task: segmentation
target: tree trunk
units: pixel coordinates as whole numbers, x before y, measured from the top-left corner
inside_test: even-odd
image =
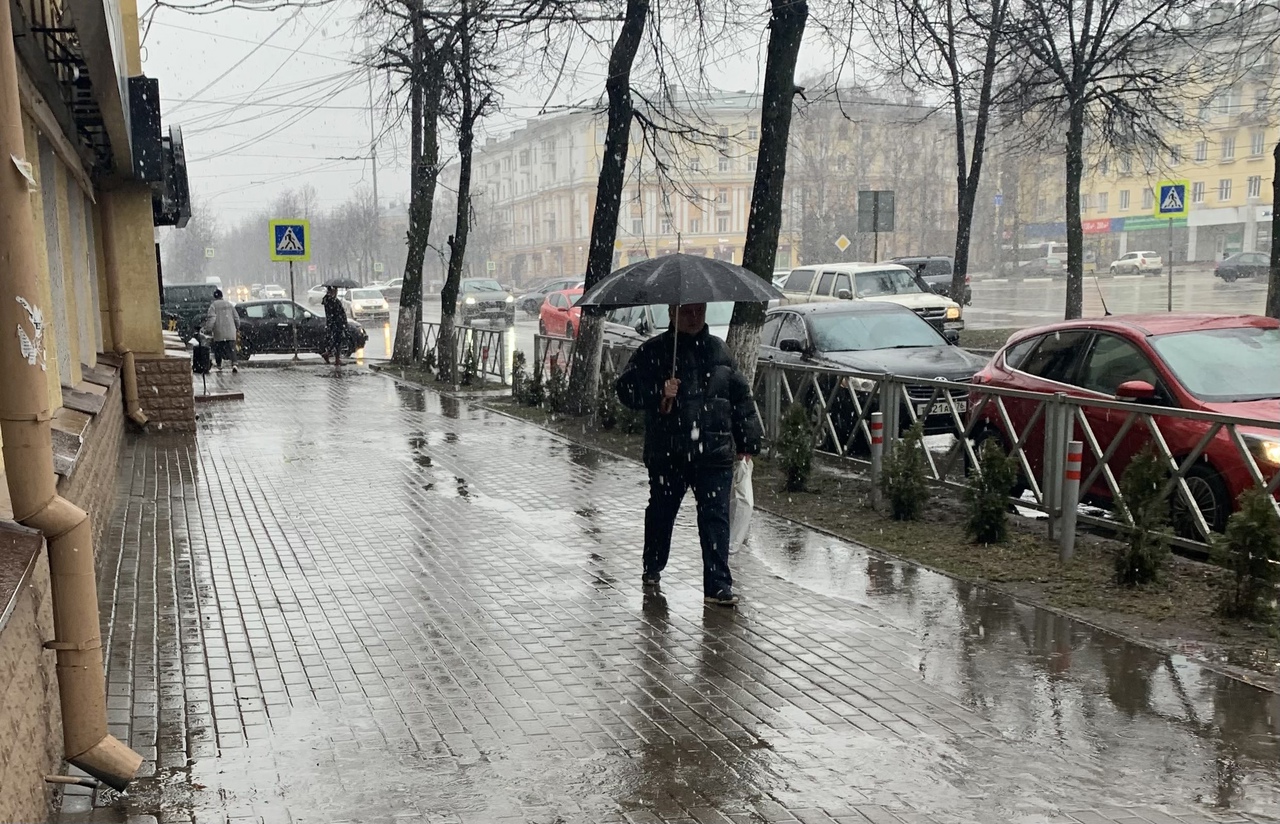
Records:
[[[457,354],[454,342],[454,325],[459,285],[461,280],[470,225],[472,164],[473,158],[474,128],[477,117],[472,85],[471,20],[465,19],[468,14],[468,1],[462,0],[460,14],[465,18],[459,22],[460,35],[457,74],[461,103],[458,127],[459,173],[454,234],[448,240],[450,252],[446,277],[441,292],[441,318],[437,348],[438,380],[450,383],[457,383]]]
[[[589,289],[610,273],[625,179],[633,105],[631,94],[631,72],[642,38],[649,10],[649,0],[628,0],[623,22],[610,56],[606,89],[608,104],[608,119],[602,163],[598,180],[585,277],[585,289]],[[572,354],[572,363],[567,392],[567,412],[577,415],[589,413],[593,408],[598,391],[604,314],[594,307],[584,307]]]
[[[743,253],[743,266],[770,283],[775,264],[781,224],[787,153],[795,93],[795,69],[808,15],[807,0],[771,0],[770,32],[763,83],[760,135],[756,173]],[[729,349],[748,383],[754,383],[760,337],[766,306],[762,303],[738,303],[735,307],[727,341]]]
[[[1269,280],[1266,308],[1267,316],[1280,319],[1280,141],[1278,141],[1273,154],[1273,196]]]
[[[1066,136],[1066,186],[1065,197],[1067,248],[1067,280],[1064,319],[1074,319],[1082,317],[1083,287],[1083,231],[1080,206],[1080,193],[1083,174],[1084,102],[1082,96],[1076,96],[1070,103]]]
[[[440,84],[430,77],[425,64],[429,59],[432,66],[438,65],[436,47],[427,41],[421,17],[421,3],[415,3],[410,95],[411,139],[411,186],[406,258],[392,360],[400,364],[409,364],[422,356],[420,333],[423,267],[433,213],[434,196],[439,170],[438,122],[441,96]]]

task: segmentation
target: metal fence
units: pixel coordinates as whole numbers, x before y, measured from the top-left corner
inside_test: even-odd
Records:
[[[1148,404],[1021,391],[974,384],[760,362],[755,393],[768,437],[776,438],[786,406],[797,400],[809,410],[815,448],[870,467],[873,417],[883,421],[885,454],[890,454],[909,426],[922,419],[931,444],[924,452],[933,483],[962,488],[978,470],[978,446],[985,438],[996,438],[1017,463],[1025,493],[1016,503],[1048,514],[1050,535],[1068,541],[1058,524],[1065,518],[1122,530],[1132,526],[1118,481],[1139,444],[1150,442],[1169,472],[1163,494],[1172,496],[1180,521],[1189,523],[1174,543],[1203,550],[1212,525],[1219,527],[1234,503],[1228,491],[1236,487],[1260,487],[1269,493],[1279,515],[1280,505],[1273,496],[1280,485],[1280,467],[1259,460],[1250,444],[1260,438],[1280,442],[1280,423]],[[1079,458],[1074,466],[1068,459],[1074,447]]]
[[[490,378],[505,384],[509,383],[509,368],[510,354],[507,349],[508,343],[507,331],[503,328],[493,329],[459,325],[454,324],[453,330],[455,365],[459,375],[470,355],[475,358],[477,377]],[[423,322],[424,352],[434,352],[439,359],[440,323]]]
[[[1169,473],[1162,495],[1172,496],[1180,520],[1187,526],[1172,541],[1180,546],[1206,552],[1208,537],[1233,508],[1231,488],[1264,488],[1279,515],[1280,466],[1260,460],[1249,444],[1259,438],[1280,443],[1280,422],[1200,412],[1150,404],[1021,391],[963,382],[933,380],[759,361],[754,392],[769,443],[777,439],[786,407],[798,400],[808,410],[815,449],[866,467],[877,477],[880,454],[890,455],[912,424],[922,419],[929,442],[925,454],[930,481],[943,486],[962,489],[980,470],[978,454],[982,440],[995,437],[1016,462],[1023,491],[1016,504],[1047,514],[1050,534],[1069,554],[1077,521],[1121,532],[1132,527],[1119,480],[1139,444],[1150,442]],[[534,359],[568,368],[574,340],[538,335],[534,339]],[[632,347],[604,345],[601,368],[618,373],[634,351]]]

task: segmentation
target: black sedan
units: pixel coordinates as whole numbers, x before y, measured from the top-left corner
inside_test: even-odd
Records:
[[[298,304],[287,300],[257,300],[236,304],[236,310],[240,317],[240,344],[241,356],[246,359],[256,354],[284,354],[293,352],[293,330],[296,326],[299,351],[325,355],[328,345],[326,320],[322,313],[318,315]],[[349,356],[367,343],[367,333],[358,322],[347,320],[348,333],[344,356]]]
[[[1224,259],[1215,266],[1215,275],[1229,283],[1233,282],[1239,278],[1249,278],[1253,277],[1264,278],[1268,276],[1270,265],[1270,260],[1268,254],[1256,252],[1239,252]]]
[[[952,344],[917,313],[896,304],[871,301],[842,301],[781,307],[768,312],[762,332],[760,354],[762,362],[783,365],[810,365],[933,381],[937,379],[967,383],[988,361]],[[870,415],[877,403],[872,397],[875,380],[850,376],[841,380],[841,391],[835,392],[829,408],[841,443],[859,451],[867,452],[866,429],[859,425],[859,435],[849,443],[858,415],[850,390]],[[911,386],[907,389],[914,408],[909,412],[904,401],[899,418],[904,431],[914,416],[924,418],[926,435],[954,432],[950,403],[933,397],[932,388]],[[830,399],[836,378],[820,380],[824,394]],[[956,412],[963,416],[967,410],[967,399],[955,399]],[[818,402],[815,392],[803,400],[812,406]]]

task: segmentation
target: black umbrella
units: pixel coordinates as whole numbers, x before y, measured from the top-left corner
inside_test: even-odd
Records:
[[[744,268],[729,262],[700,256],[676,253],[635,263],[611,273],[583,295],[576,305],[584,306],[618,307],[657,304],[681,304],[723,302],[765,302],[781,297],[781,293],[768,282]]]
[[[575,305],[584,306],[618,307],[657,304],[674,304],[678,315],[680,305],[687,304],[720,302],[766,302],[783,296],[771,283],[742,267],[729,262],[712,258],[676,253],[646,260],[622,268],[612,273],[586,292]],[[673,340],[673,375],[676,361],[676,341]]]
[[[361,284],[349,278],[333,278],[324,282],[322,286],[326,288],[351,289],[359,288]]]

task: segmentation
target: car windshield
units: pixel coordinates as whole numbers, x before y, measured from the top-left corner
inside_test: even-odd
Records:
[[[474,279],[470,280],[464,280],[461,285],[462,292],[500,292],[504,291],[500,284],[496,280],[484,279]]]
[[[1280,328],[1237,327],[1224,329],[1200,330],[1155,336],[1151,338],[1151,345],[1190,393],[1208,402],[1234,402],[1275,398],[1280,400]]]
[[[910,272],[904,269],[887,269],[882,271],[860,272],[855,274],[856,293],[858,297],[870,297],[890,295],[917,294],[922,291]]]
[[[382,293],[376,289],[357,289],[351,291],[350,296],[352,300],[375,300],[382,299]]]
[[[734,302],[718,302],[707,304],[706,321],[707,325],[711,327],[729,326],[731,320],[734,306]],[[659,304],[652,307],[655,329],[666,329],[670,324],[670,318],[668,306]]]
[[[839,314],[815,313],[810,316],[810,325],[814,347],[821,352],[857,351],[894,348],[909,348],[943,346],[946,342],[928,323],[912,312],[876,312]]]

